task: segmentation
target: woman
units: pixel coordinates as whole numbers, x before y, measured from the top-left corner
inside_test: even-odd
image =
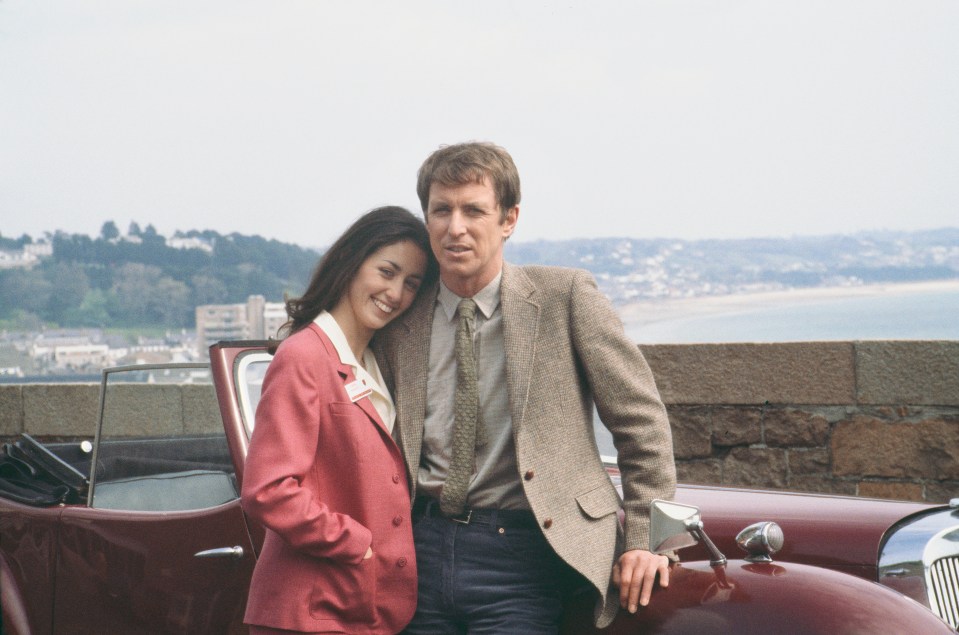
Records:
[[[417,584],[410,516],[410,498],[402,454],[390,435],[396,411],[368,344],[374,332],[401,314],[411,305],[420,288],[432,283],[437,274],[424,224],[404,208],[386,206],[369,212],[353,224],[322,258],[303,297],[287,301],[289,335],[280,345],[265,377],[243,477],[242,500],[244,511],[268,529],[252,579],[245,619],[252,634],[289,633],[395,633],[402,629],[414,614]]]

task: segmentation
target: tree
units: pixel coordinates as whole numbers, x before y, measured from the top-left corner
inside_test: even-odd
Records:
[[[70,322],[72,316],[82,303],[90,288],[89,280],[83,268],[61,262],[46,270],[45,276],[51,285],[51,293],[46,307],[45,316],[61,324],[66,324]]]
[[[47,307],[52,294],[52,286],[39,269],[29,269],[3,272],[7,275],[0,276],[0,304],[7,313],[18,310],[22,310],[41,315]]]
[[[190,292],[187,284],[164,276],[146,297],[147,303],[148,316],[153,323],[160,323],[169,327],[183,327],[188,325],[192,318],[192,307],[190,303]]]
[[[150,324],[147,296],[150,292],[157,287],[162,276],[159,268],[138,263],[128,263],[123,265],[116,271],[111,292],[115,297],[116,303],[117,317],[122,321],[128,324]]]
[[[120,233],[115,223],[112,221],[107,221],[102,225],[100,233],[101,238],[106,241],[111,241],[116,239],[119,237]]]
[[[111,296],[106,292],[100,289],[91,289],[87,293],[73,317],[76,324],[82,326],[103,327],[111,324],[111,319],[110,310],[113,304]]]

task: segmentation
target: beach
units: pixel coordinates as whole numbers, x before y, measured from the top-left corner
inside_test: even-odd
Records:
[[[747,313],[774,307],[799,306],[855,298],[903,296],[934,293],[959,293],[959,279],[922,282],[832,287],[801,288],[778,291],[684,298],[673,298],[642,300],[618,306],[617,310],[627,329],[675,320]]]

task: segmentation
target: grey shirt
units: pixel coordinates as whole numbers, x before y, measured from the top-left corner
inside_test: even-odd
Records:
[[[479,415],[474,473],[468,491],[467,508],[529,509],[517,469],[507,388],[506,362],[500,302],[501,273],[472,298],[478,306],[474,322],[474,354],[478,365]],[[421,458],[417,480],[417,492],[439,499],[451,459],[454,420],[453,408],[456,379],[455,336],[458,319],[456,311],[461,299],[440,282],[434,313],[430,343],[427,402]]]

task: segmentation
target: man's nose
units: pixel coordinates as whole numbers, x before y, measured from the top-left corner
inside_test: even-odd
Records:
[[[449,234],[453,236],[460,236],[465,233],[467,224],[465,215],[460,210],[454,210],[450,216],[450,221],[448,229]]]

